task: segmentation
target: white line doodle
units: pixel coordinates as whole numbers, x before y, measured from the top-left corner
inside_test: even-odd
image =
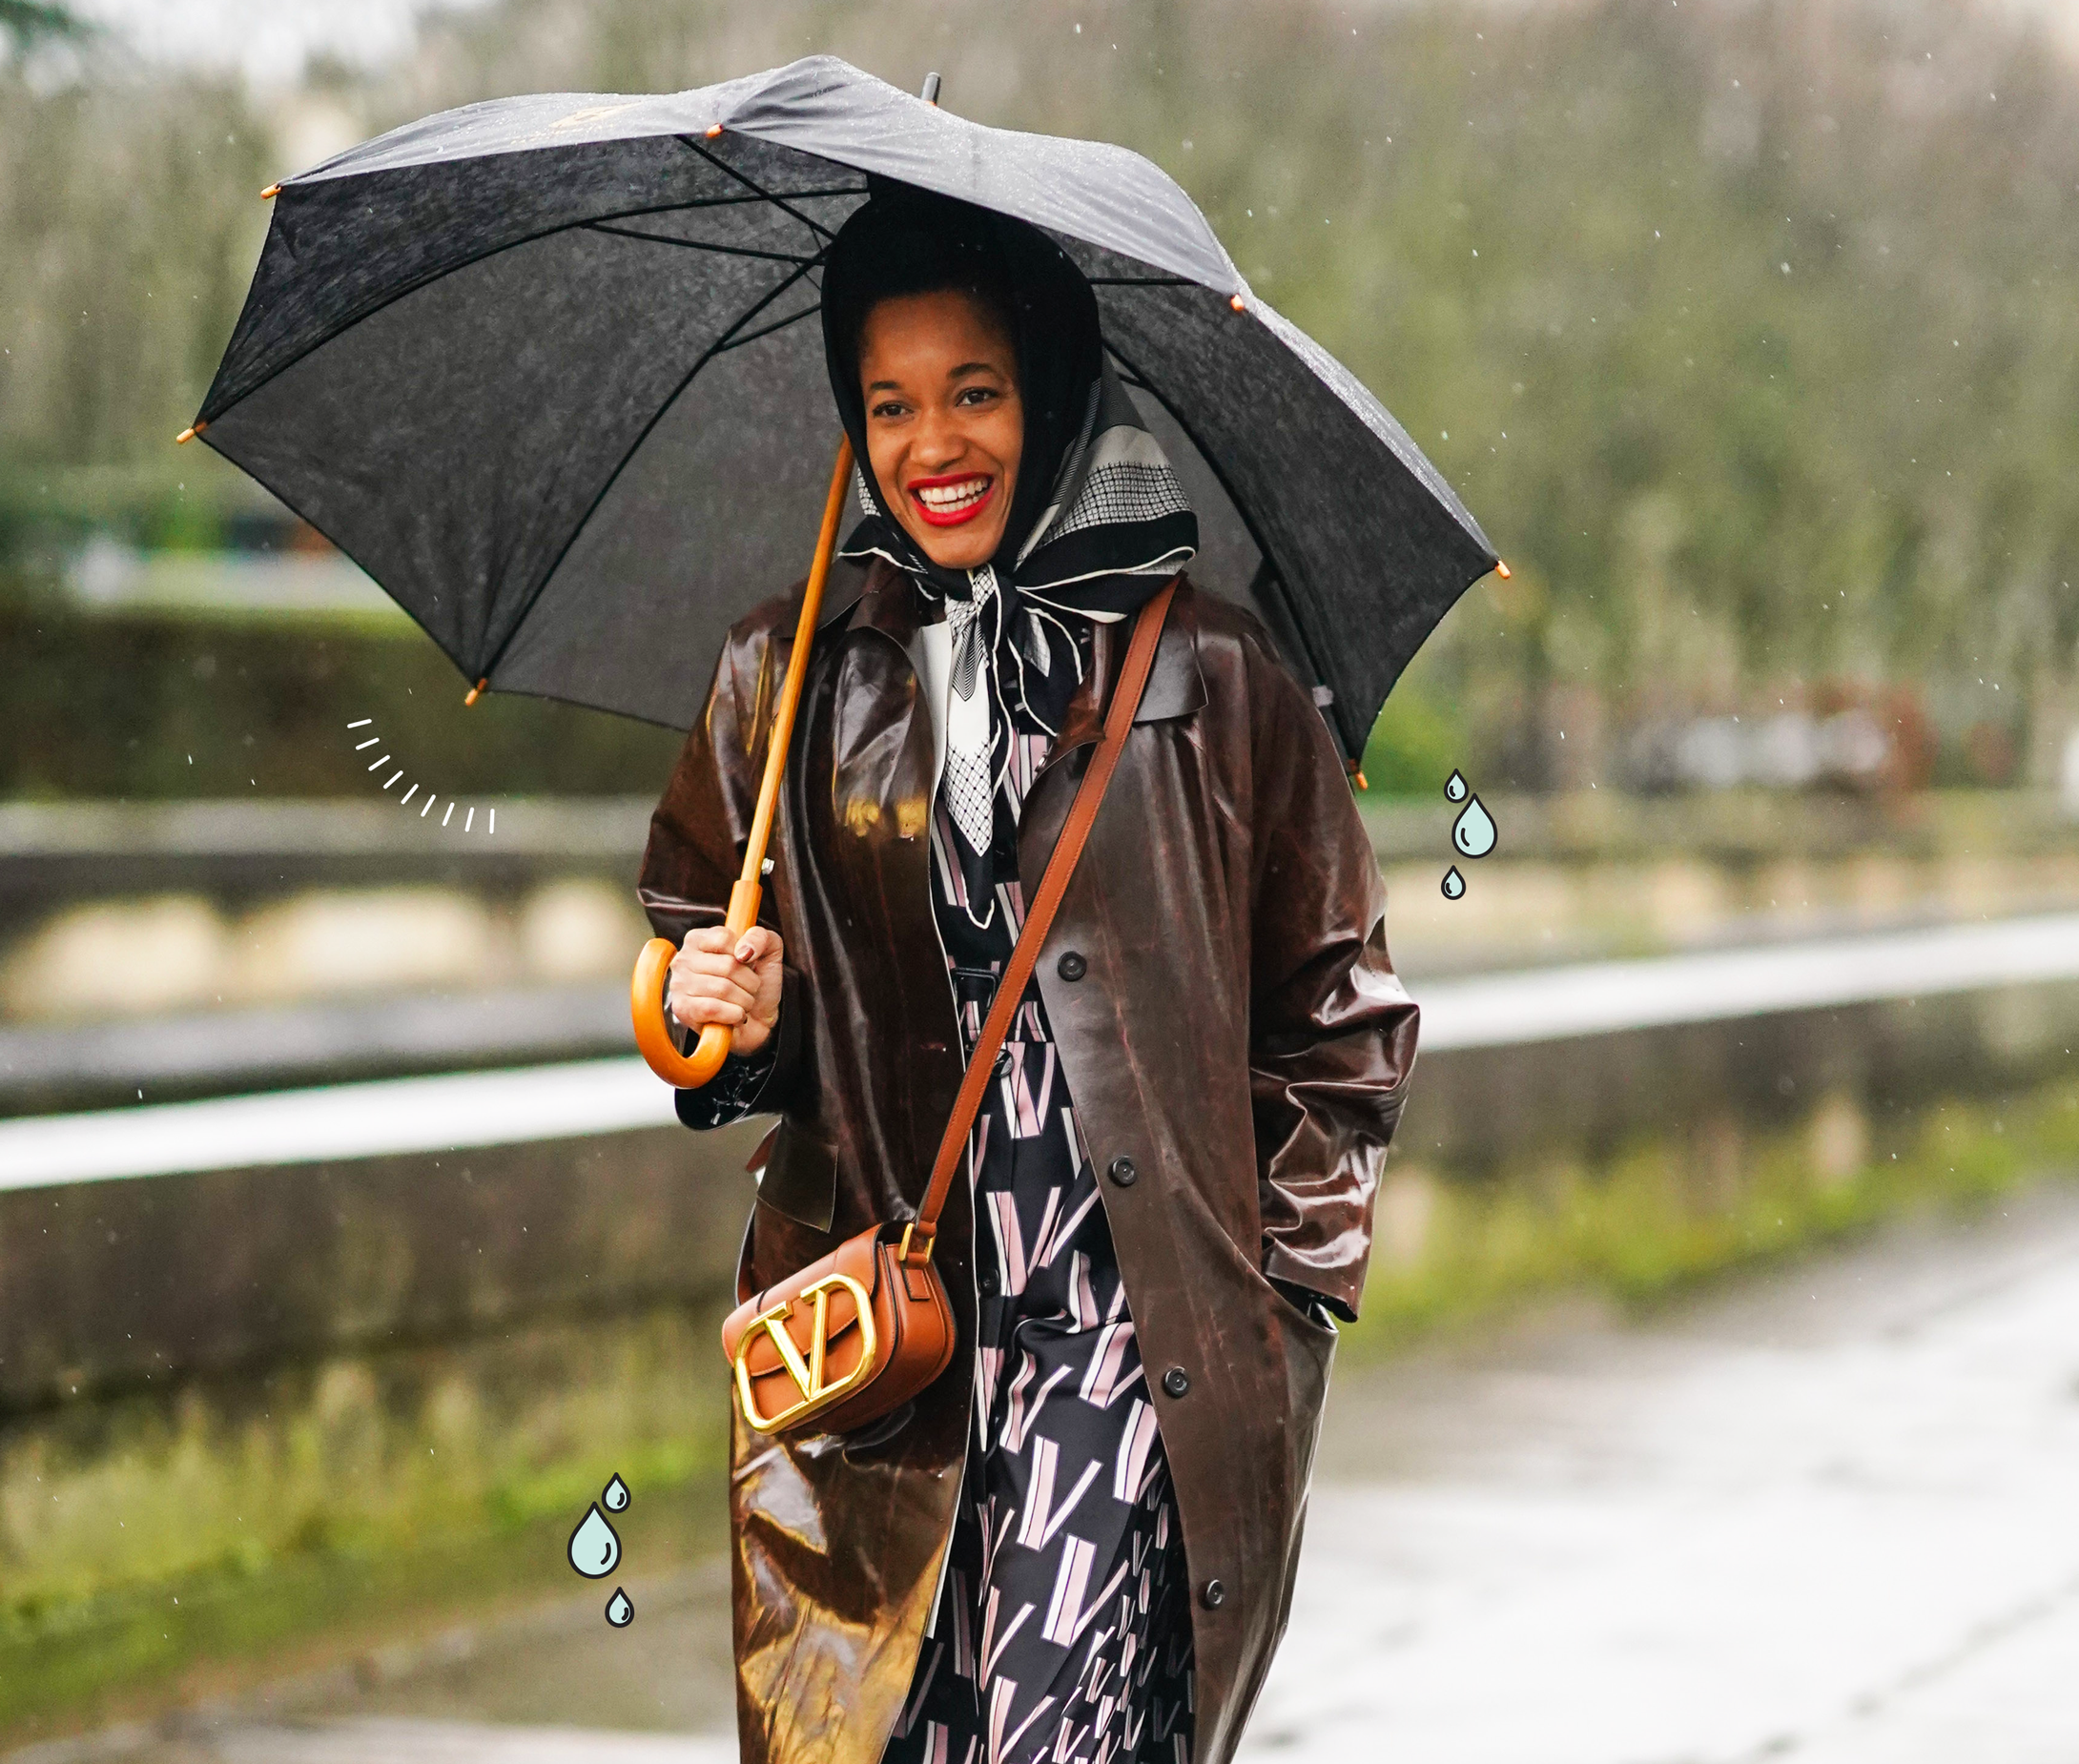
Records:
[[[422,804],[418,818],[424,820],[440,798],[438,792],[427,789],[419,782],[411,782],[398,800],[398,806],[405,807],[424,790]],[[457,806],[466,809],[463,833],[472,833],[477,809],[475,805],[462,805],[450,796],[439,826],[447,830]],[[386,751],[365,769],[371,775],[391,764],[393,755]],[[407,773],[401,766],[381,788],[387,794]],[[496,836],[496,809],[489,807],[486,810],[486,837]],[[353,750],[358,753],[369,747],[381,745],[381,735],[371,735],[356,745]],[[374,718],[360,718],[346,726],[349,733],[373,726]]]

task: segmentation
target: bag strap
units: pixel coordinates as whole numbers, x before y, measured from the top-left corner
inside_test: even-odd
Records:
[[[1139,708],[1166,615],[1182,574],[1168,583],[1141,609],[1104,723],[1102,736],[1081,782],[1010,958],[1001,974],[939,1145],[930,1180],[915,1220],[905,1230],[901,1249],[905,1260],[929,1259],[938,1220],[999,1051],[1027,987],[1040,952],[1079,861]]]

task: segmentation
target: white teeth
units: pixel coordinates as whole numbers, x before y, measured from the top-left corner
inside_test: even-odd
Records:
[[[959,484],[919,488],[915,493],[933,512],[951,512],[977,503],[988,492],[991,480],[978,478]]]

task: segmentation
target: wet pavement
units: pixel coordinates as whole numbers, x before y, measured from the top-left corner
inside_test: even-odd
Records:
[[[2059,1185],[2004,1203],[1977,1220],[1904,1226],[1851,1249],[1743,1279],[1640,1322],[1570,1306],[1474,1340],[1338,1374],[1290,1630],[1243,1751],[1247,1764],[1330,1764],[1388,1756],[1406,1764],[2072,1764],[2079,1759],[2079,1186]],[[607,1631],[591,1593],[525,1620],[376,1655],[244,1704],[16,1754],[50,1764],[727,1764],[730,1744],[726,1591],[718,1564],[656,1583],[628,1582],[638,1617],[628,1631]]]
[[[1739,1764],[1782,1758],[1820,1764],[2070,1764],[2079,1757],[2079,1193],[2042,1191],[1967,1227],[1904,1229],[1856,1250],[1753,1278],[1634,1327],[1589,1317],[1404,1363],[1337,1385],[1293,1618],[1245,1752],[1257,1764],[1390,1756],[1429,1764]]]

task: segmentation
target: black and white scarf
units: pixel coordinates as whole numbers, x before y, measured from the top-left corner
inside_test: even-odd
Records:
[[[1108,364],[1090,392],[1084,422],[1049,499],[1008,576],[991,564],[949,581],[950,571],[917,567],[909,537],[881,508],[863,473],[855,482],[865,517],[840,553],[854,560],[876,555],[911,573],[926,599],[942,604],[953,642],[943,790],[978,925],[993,913],[992,853],[999,845],[998,821],[1006,817],[1014,836],[1019,808],[1004,790],[1013,728],[1057,735],[1069,698],[1083,677],[1083,646],[1063,615],[1104,624],[1128,617],[1196,552],[1197,520],[1170,463]]]

